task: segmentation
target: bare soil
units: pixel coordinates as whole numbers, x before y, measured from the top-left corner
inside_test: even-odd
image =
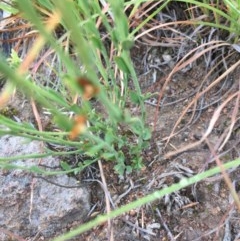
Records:
[[[111,164],[104,162],[104,172],[112,198],[117,201],[117,206],[121,206],[162,188],[177,182],[183,177],[190,177],[195,174],[203,171],[216,165],[212,150],[218,153],[223,163],[239,157],[240,138],[239,133],[239,119],[226,144],[219,150],[230,124],[233,113],[236,106],[236,100],[229,102],[223,109],[207,140],[192,148],[186,149],[185,147],[200,140],[208,128],[211,120],[218,107],[230,96],[239,90],[239,66],[233,73],[211,88],[204,97],[191,106],[173,131],[174,126],[187,106],[201,90],[199,86],[201,82],[205,89],[216,80],[217,76],[211,76],[207,81],[203,81],[207,73],[202,64],[184,73],[182,72],[177,73],[171,78],[163,95],[161,103],[157,103],[162,87],[170,75],[165,73],[153,73],[157,70],[151,69],[145,75],[143,69],[139,69],[139,79],[143,92],[151,92],[155,98],[151,98],[146,104],[148,125],[153,129],[153,134],[150,147],[143,153],[145,168],[128,176],[123,180],[113,173]],[[114,240],[204,240],[240,240],[240,217],[227,186],[224,181],[222,175],[217,175],[155,202],[141,207],[113,220]],[[84,240],[107,240],[107,224],[92,230],[86,238],[84,234]],[[239,181],[240,175],[240,169],[237,168],[228,172],[235,190],[239,193],[240,189]],[[144,59],[144,55],[138,55],[137,51],[133,50],[134,59]],[[144,47],[135,46],[135,48],[143,48],[139,52],[145,54]],[[184,148],[182,152],[171,153],[180,149]],[[152,83],[155,77],[157,82]],[[136,66],[140,64],[135,61]],[[227,86],[223,86],[227,81]]]
[[[238,67],[223,78],[217,82],[218,77],[225,71],[223,67],[207,66],[203,57],[197,58],[190,64],[181,69],[174,69],[179,60],[188,52],[197,47],[193,44],[184,43],[185,48],[180,57],[176,59],[175,52],[161,46],[155,46],[137,41],[132,51],[132,58],[139,78],[139,82],[144,94],[151,93],[151,98],[146,100],[147,124],[152,130],[152,136],[149,148],[142,153],[145,166],[143,170],[126,175],[123,180],[113,172],[114,163],[103,162],[104,173],[110,195],[116,208],[162,188],[178,182],[183,177],[190,177],[195,174],[216,166],[214,155],[218,155],[223,163],[233,160],[240,156],[240,135],[239,98],[233,98],[225,104],[213,127],[209,136],[203,142],[199,142],[208,128],[211,121],[217,109],[229,98],[240,91],[240,67]],[[146,240],[155,241],[180,240],[178,241],[240,240],[240,216],[228,188],[221,175],[217,175],[173,194],[162,199],[130,211],[112,220],[112,230],[115,241],[140,241]],[[87,222],[101,213],[106,213],[104,192],[97,181],[90,182],[92,213],[86,218]],[[77,237],[72,240],[100,241],[109,240],[108,224],[106,223]],[[27,119],[34,120],[30,102],[23,102],[21,95],[16,95],[10,106],[19,110],[17,117],[23,120]],[[239,167],[233,170],[229,170],[228,174],[237,193],[240,194],[240,171]],[[98,167],[93,165],[81,175],[81,179],[89,179],[100,180]],[[228,68],[239,59],[239,53],[232,55]],[[171,60],[161,65],[166,57]],[[133,114],[137,114],[138,109],[134,108]],[[42,121],[48,121],[46,117],[42,116]],[[198,141],[198,145],[190,146]],[[77,227],[77,222],[72,228]],[[205,90],[205,94],[200,95]]]

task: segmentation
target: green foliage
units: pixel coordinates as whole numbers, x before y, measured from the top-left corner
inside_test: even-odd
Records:
[[[18,66],[19,68],[19,66],[22,61],[19,57],[15,50],[13,48],[11,51],[11,54],[9,58],[8,59],[9,64],[11,67],[16,69]]]
[[[61,44],[45,27],[42,14],[29,0],[20,0],[15,2],[25,18],[32,23],[35,29],[44,37],[45,41],[57,54],[66,72],[57,72],[62,86],[60,90],[52,89],[43,85],[36,84],[34,79],[20,75],[12,72],[13,65],[18,66],[22,62],[14,51],[9,58],[11,65],[4,62],[0,63],[0,70],[9,80],[27,95],[35,100],[52,114],[52,121],[62,130],[61,135],[57,135],[53,132],[40,131],[23,123],[18,123],[0,116],[0,123],[9,128],[1,131],[1,134],[19,135],[34,139],[46,141],[67,147],[79,148],[79,152],[96,160],[100,158],[116,162],[115,170],[121,175],[134,169],[139,169],[143,166],[141,157],[142,149],[146,147],[151,135],[144,123],[145,110],[138,81],[130,58],[129,51],[133,43],[128,27],[128,20],[123,10],[125,1],[110,1],[109,15],[113,21],[110,25],[107,15],[103,15],[100,4],[97,0],[90,4],[85,1],[68,1],[66,10],[66,1],[40,0],[36,4],[50,13],[59,12],[61,17],[61,26],[68,35],[78,63],[64,50]],[[134,80],[135,94],[135,104],[140,105],[142,112],[140,117],[131,117],[126,110],[126,103],[129,98],[128,83],[130,77]],[[113,61],[109,57],[107,42],[102,40],[99,29],[96,25],[96,20],[101,17],[102,21],[102,27],[109,33],[110,41],[114,44]],[[123,72],[123,80],[124,86],[121,86],[115,76],[113,66],[117,66],[118,70]],[[81,104],[71,104],[69,93],[71,97],[76,94],[82,96]],[[96,102],[104,107],[103,112],[97,110]],[[95,97],[97,102],[92,101],[85,97],[89,95]],[[63,161],[62,166],[65,171],[71,171]],[[69,113],[73,113],[75,117],[71,118]],[[88,93],[89,88],[94,91]],[[88,121],[88,128],[84,120]],[[53,152],[47,152],[50,156]]]
[[[63,170],[68,171],[72,169],[70,165],[65,161],[61,161],[60,164]]]
[[[18,9],[14,7],[14,4],[10,5],[9,5],[5,2],[1,1],[0,4],[0,9],[2,9],[4,11],[9,13],[16,14],[18,13]],[[16,1],[12,1],[13,3]]]
[[[232,30],[232,32],[237,34],[237,37],[236,42],[238,41],[240,33],[240,25],[239,27],[240,19],[240,1],[238,0],[224,0],[224,2],[227,8],[227,12],[230,17],[231,15],[230,27]]]
[[[14,51],[8,61],[0,60],[0,71],[14,85],[28,96],[35,99],[38,104],[46,108],[51,114],[52,120],[61,131],[57,132],[51,131],[39,131],[29,123],[19,123],[3,115],[0,115],[0,135],[11,135],[22,136],[32,140],[36,140],[56,144],[67,148],[60,151],[53,151],[46,148],[45,153],[11,157],[0,158],[0,168],[11,169],[19,168],[31,172],[47,175],[53,175],[65,173],[77,173],[100,159],[115,162],[114,170],[120,175],[141,169],[144,165],[142,157],[142,152],[149,144],[151,133],[145,125],[145,118],[144,97],[141,93],[137,77],[129,53],[135,35],[139,30],[171,1],[159,1],[160,6],[152,11],[137,27],[130,32],[127,18],[124,12],[124,7],[131,4],[134,12],[145,0],[128,1],[118,0],[111,0],[107,1],[110,5],[108,12],[104,15],[100,1],[77,0],[73,1],[36,0],[34,6],[31,0],[16,0],[17,5],[13,7],[0,3],[0,9],[7,10],[13,13],[21,12],[26,19],[31,22],[34,27],[45,40],[47,46],[51,48],[61,61],[60,71],[56,70],[61,88],[57,89],[47,87],[38,83],[34,79],[29,77],[31,73],[20,75],[16,70],[22,61]],[[220,168],[215,168],[188,179],[184,179],[179,183],[146,196],[83,225],[54,240],[56,241],[67,240],[89,229],[123,213],[150,202],[196,182],[220,172]],[[235,34],[237,42],[240,33],[239,24],[239,17],[240,5],[239,1],[224,0],[226,7],[221,9],[210,4],[212,1],[181,0],[183,2],[199,6],[205,14],[214,15],[214,22],[196,21],[192,24],[203,24],[223,29]],[[38,9],[43,9],[50,13],[59,12],[61,16],[60,26],[67,35],[66,42],[71,42],[74,58],[63,48],[63,43],[47,30],[43,20],[46,16]],[[60,156],[62,160],[61,165],[63,171],[47,171],[39,167],[27,167],[14,165],[11,161],[21,159],[42,158],[48,156]],[[96,101],[84,98],[86,91],[83,86],[79,86],[79,81],[84,77],[90,83],[90,88],[96,91],[92,94]],[[87,158],[74,168],[63,158],[71,154],[78,155],[83,155]],[[133,105],[140,106],[141,116],[130,116],[126,103],[130,100]],[[240,164],[240,159],[223,165],[226,169],[236,167]],[[102,35],[96,23],[100,18],[102,22],[101,28],[106,34],[107,41],[102,40]],[[113,58],[110,60],[108,41],[113,45]],[[72,103],[72,97],[77,94],[81,96],[80,101],[76,103]],[[129,79],[133,80],[133,90],[129,90]],[[220,20],[225,20],[226,25],[220,24]],[[100,105],[104,110],[98,111]],[[116,77],[115,73],[123,72]],[[81,121],[85,118],[88,123]],[[72,113],[76,118],[71,118]]]
[[[183,2],[194,5],[202,9],[203,12],[209,16],[210,21],[203,21],[193,20],[193,24],[211,26],[220,29],[228,31],[230,34],[234,34],[235,36],[234,42],[237,42],[239,40],[240,32],[239,22],[240,18],[240,1],[238,0],[224,0],[223,3],[219,1],[211,1],[207,0],[203,1],[189,0],[178,0],[176,1]],[[214,19],[212,20],[213,15]]]

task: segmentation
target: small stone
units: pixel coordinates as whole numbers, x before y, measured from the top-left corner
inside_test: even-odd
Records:
[[[221,192],[220,195],[223,199],[224,198],[226,197],[226,193],[225,192]]]
[[[136,211],[134,210],[130,210],[129,213],[130,216],[135,216],[136,215]]]

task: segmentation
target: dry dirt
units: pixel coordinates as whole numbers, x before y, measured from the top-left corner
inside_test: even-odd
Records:
[[[212,88],[198,101],[196,106],[192,105],[177,126],[172,138],[168,140],[175,124],[185,108],[202,89],[198,89],[199,83],[203,83],[205,89],[216,79],[216,75],[203,82],[206,71],[201,65],[184,73],[180,72],[175,74],[169,81],[161,102],[158,105],[158,98],[162,88],[168,76],[168,69],[163,74],[151,68],[145,75],[143,69],[139,69],[139,79],[143,92],[151,92],[156,99],[152,98],[146,104],[148,124],[154,129],[150,148],[143,153],[145,168],[141,171],[127,176],[125,180],[119,180],[118,176],[112,173],[112,166],[106,163],[104,165],[104,171],[107,181],[109,190],[114,200],[118,200],[117,206],[123,205],[161,188],[177,182],[183,177],[189,177],[193,175],[216,165],[210,147],[216,152],[222,143],[231,122],[231,117],[237,104],[236,100],[230,102],[223,109],[211,133],[208,137],[209,145],[205,141],[195,147],[175,154],[168,158],[165,157],[171,152],[178,150],[200,140],[207,129],[215,111],[230,95],[239,91],[239,66],[234,72]],[[203,240],[240,240],[240,217],[229,191],[221,175],[218,175],[159,200],[131,211],[112,221],[114,233],[114,240],[118,241],[123,240]],[[239,112],[238,119],[226,145],[218,153],[223,163],[239,157],[240,140],[239,129]],[[90,231],[88,236],[83,236],[85,240],[107,240],[107,224]],[[228,172],[236,191],[240,192],[240,169],[237,168]],[[134,59],[144,59],[143,55],[137,56],[138,52],[134,50]],[[147,53],[144,47],[138,53]],[[135,48],[142,48],[142,46],[135,46]],[[153,79],[157,80],[153,84]],[[138,62],[134,63],[139,66]]]
[[[240,67],[236,68],[233,72],[214,85],[200,98],[189,107],[172,134],[173,128],[183,112],[197,94],[205,90],[219,77],[221,73],[215,73],[206,78],[210,70],[205,68],[201,58],[190,67],[179,71],[170,76],[172,64],[168,63],[163,67],[159,67],[163,57],[162,47],[150,47],[137,42],[131,54],[133,59],[143,93],[152,93],[152,98],[146,99],[147,123],[153,131],[150,147],[142,153],[145,166],[141,171],[128,174],[122,179],[112,171],[114,163],[102,163],[109,192],[116,208],[162,188],[178,182],[182,177],[190,177],[195,174],[215,166],[215,160],[210,148],[217,152],[223,162],[231,161],[240,156],[240,134],[239,99],[234,98],[225,105],[208,138],[209,143],[204,141],[193,148],[174,153],[172,153],[200,140],[208,128],[211,120],[217,108],[232,95],[240,91]],[[160,241],[174,240],[185,241],[202,240],[200,241],[219,240],[240,240],[240,217],[239,212],[234,204],[228,188],[221,175],[218,175],[186,188],[169,196],[133,210],[111,221],[115,241]],[[92,213],[86,221],[90,220],[100,213],[105,213],[105,200],[103,191],[96,180],[100,180],[98,167],[93,165],[86,170],[80,178],[85,179],[95,179],[89,185],[91,196]],[[108,240],[108,224],[106,223],[76,237],[74,240],[99,241]],[[24,121],[26,118],[34,122],[30,102],[24,102],[21,95],[17,95],[10,105],[14,108],[19,110],[17,117]],[[238,195],[240,191],[240,171],[239,167],[227,172]],[[233,129],[229,132],[229,128],[233,120],[234,113],[237,113]],[[231,133],[225,145],[221,147],[228,133]],[[239,53],[233,58],[233,62],[239,59]],[[77,222],[72,228],[78,226]],[[31,237],[26,240],[33,241]],[[45,117],[41,116],[44,123]]]
[[[188,145],[199,140],[207,129],[214,112],[218,106],[232,94],[239,91],[239,68],[235,70],[234,75],[226,77],[231,82],[227,87],[223,88],[224,79],[220,84],[213,87],[196,106],[191,106],[175,130],[176,134],[166,143],[174,125],[184,109],[200,90],[196,88],[203,77],[204,69],[196,71],[194,68],[185,73],[180,72],[175,74],[170,80],[159,107],[157,102],[160,91],[168,76],[168,69],[163,73],[155,72],[151,67],[147,74],[143,74],[139,71],[139,80],[144,93],[153,93],[153,97],[146,101],[147,117],[148,124],[153,130],[153,134],[150,147],[143,152],[143,157],[145,168],[138,172],[126,175],[124,179],[119,179],[119,176],[113,173],[113,163],[103,163],[104,173],[111,197],[116,207],[126,204],[154,191],[178,182],[183,177],[188,177],[207,169],[215,166],[215,161],[206,142],[198,145],[194,148],[176,154],[166,159],[166,154]],[[240,236],[240,217],[229,191],[221,175],[218,175],[168,196],[147,205],[140,207],[112,220],[112,224],[115,241],[162,240],[238,240]],[[236,100],[228,103],[223,110],[208,139],[211,147],[216,151],[226,136],[226,131],[231,123],[231,117],[236,104]],[[239,157],[240,138],[239,133],[239,119],[232,132],[228,141],[219,154],[223,163]],[[97,182],[92,182],[89,186],[92,198],[91,204],[93,208],[91,216],[86,221],[105,211],[105,202],[103,191]],[[18,107],[19,112],[17,116],[23,121],[29,120],[35,122],[29,101],[24,102],[21,94],[17,94],[11,104],[13,108]],[[72,240],[108,240],[108,224],[107,223],[77,237]],[[229,175],[237,192],[240,192],[240,169],[229,170]],[[86,170],[82,178],[89,179],[100,179],[97,166],[93,166]],[[143,56],[135,56],[138,52],[134,51],[135,57],[142,60]],[[211,83],[214,79],[207,81],[205,87]],[[154,76],[158,76],[153,84]],[[141,49],[140,53],[147,53]]]

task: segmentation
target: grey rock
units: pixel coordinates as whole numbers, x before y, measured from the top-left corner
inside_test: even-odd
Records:
[[[86,187],[80,186],[75,179],[66,175],[60,175],[52,177],[44,177],[51,182],[70,187],[69,188],[57,186],[33,174],[20,169],[10,170],[1,169],[0,172],[0,229],[4,229],[24,238],[29,238],[39,234],[45,238],[50,238],[64,229],[71,227],[71,223],[82,223],[90,209],[89,193]],[[6,157],[40,152],[42,147],[41,142],[36,141],[32,141],[19,137],[3,136],[0,140],[0,158]],[[40,160],[33,159],[23,160],[12,161],[11,164],[26,167],[37,165]],[[52,157],[41,159],[41,164],[47,165],[53,167],[59,166],[59,160]],[[6,234],[0,233],[0,240],[9,240]]]

